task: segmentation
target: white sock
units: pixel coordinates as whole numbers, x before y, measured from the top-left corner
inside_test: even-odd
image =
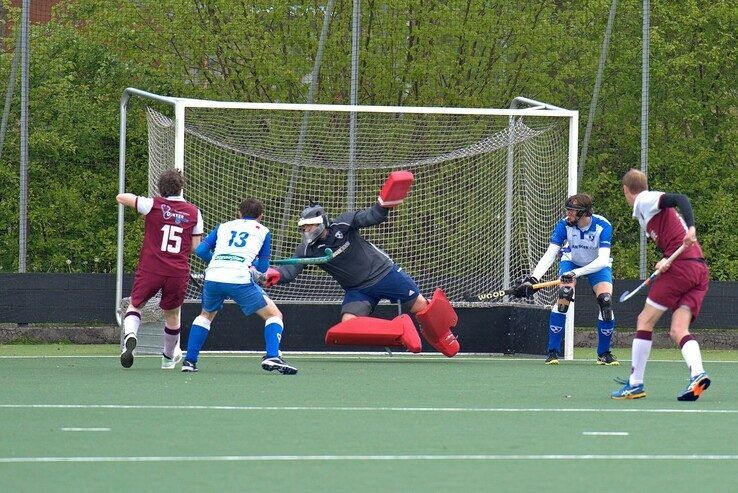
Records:
[[[704,372],[700,349],[697,341],[693,339],[688,341],[682,346],[681,350],[683,357],[689,368],[692,377]]]
[[[650,355],[652,344],[652,340],[638,338],[634,338],[632,345],[632,371],[629,380],[630,385],[638,385],[643,384],[646,364]]]
[[[130,311],[126,313],[123,324],[124,326],[124,338],[131,334],[136,336],[139,327],[141,323],[140,313],[134,311]]]
[[[173,358],[175,347],[179,344],[180,334],[180,328],[172,329],[165,326],[164,331],[164,343],[163,354],[169,358]]]

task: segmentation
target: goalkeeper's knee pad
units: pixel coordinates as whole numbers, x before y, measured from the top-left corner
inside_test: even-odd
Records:
[[[611,294],[607,293],[602,293],[597,297],[597,301],[600,308],[600,313],[603,321],[609,322],[614,318],[613,314],[612,303],[612,299]]]

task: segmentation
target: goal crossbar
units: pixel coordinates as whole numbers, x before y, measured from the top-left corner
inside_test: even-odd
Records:
[[[512,108],[508,109],[486,108],[426,107],[404,106],[400,107],[367,105],[345,105],[311,104],[237,102],[194,99],[162,96],[132,88],[127,88],[123,93],[128,96],[136,95],[187,108],[240,109],[254,110],[315,111],[377,113],[422,114],[473,115],[520,116],[539,116],[569,118],[578,117],[578,111],[567,110],[525,98],[515,98],[518,100],[527,102],[536,106],[529,108]]]

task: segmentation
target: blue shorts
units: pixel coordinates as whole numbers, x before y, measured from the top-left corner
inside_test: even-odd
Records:
[[[611,284],[613,283],[612,270],[610,267],[604,267],[598,271],[585,275],[587,278],[591,286],[593,287],[601,282],[607,282]],[[572,262],[570,261],[561,261],[559,267],[559,275],[580,267]]]
[[[254,313],[267,305],[263,290],[257,285],[252,283],[246,284],[241,284],[225,283],[206,280],[203,285],[202,298],[202,310],[209,312],[216,312],[222,309],[224,301],[229,298],[238,304],[244,314],[248,316]]]
[[[404,303],[416,299],[420,294],[420,290],[412,278],[400,267],[395,266],[387,275],[374,285],[363,289],[353,289],[347,290],[343,302],[344,305],[351,302],[362,301],[370,302],[373,310],[382,298],[394,303],[398,301]]]

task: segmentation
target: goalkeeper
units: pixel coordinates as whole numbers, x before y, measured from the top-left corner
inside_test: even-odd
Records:
[[[588,194],[580,193],[568,198],[566,204],[566,217],[558,221],[555,225],[547,251],[539,261],[531,275],[525,277],[514,295],[518,297],[532,297],[536,290],[532,288],[549,269],[560,252],[559,275],[562,282],[559,289],[557,304],[553,306],[550,316],[548,336],[548,355],[545,364],[550,365],[559,364],[558,358],[561,351],[561,343],[569,304],[574,300],[574,288],[579,277],[587,277],[596,297],[599,308],[597,327],[598,339],[597,357],[596,364],[601,365],[616,366],[620,364],[610,350],[611,340],[616,325],[612,305],[612,296],[613,288],[611,267],[612,263],[611,252],[612,227],[609,221],[601,215],[593,214],[593,200]]]
[[[381,299],[402,303],[403,309],[415,315],[423,330],[423,335],[431,345],[449,357],[458,353],[459,343],[449,329],[456,323],[456,314],[441,290],[437,289],[431,303],[422,295],[416,283],[407,272],[393,262],[388,255],[361,235],[360,229],[377,225],[386,221],[391,208],[400,204],[406,196],[413,181],[413,175],[406,171],[395,171],[390,174],[378,197],[378,202],[365,210],[345,212],[331,221],[321,205],[312,203],[299,216],[298,227],[303,239],[296,247],[294,257],[321,257],[327,247],[335,252],[331,261],[317,265],[332,276],[345,291],[341,312],[341,322],[328,330],[326,343],[352,345],[379,345],[383,346],[402,345],[413,352],[421,352],[420,338],[411,319],[405,314],[390,321],[369,317]],[[304,264],[294,264],[268,268],[263,283],[265,287],[292,282],[304,270]]]

